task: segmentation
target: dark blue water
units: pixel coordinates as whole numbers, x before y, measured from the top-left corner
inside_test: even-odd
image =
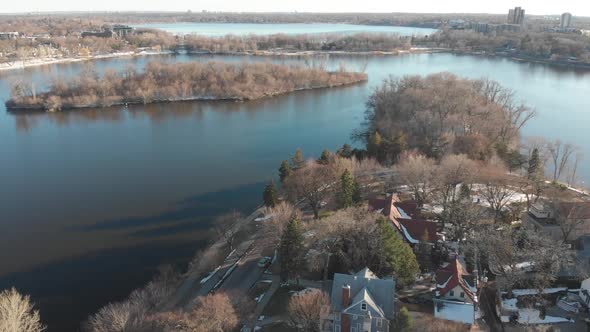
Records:
[[[214,216],[235,209],[249,211],[259,203],[264,183],[276,174],[277,166],[300,146],[307,156],[318,156],[324,148],[333,149],[350,142],[350,134],[363,120],[364,104],[372,89],[388,75],[425,74],[446,71],[473,78],[489,77],[515,90],[519,98],[536,108],[539,114],[524,130],[524,135],[535,135],[575,142],[590,157],[590,142],[587,126],[590,121],[590,73],[505,60],[443,54],[424,54],[393,57],[331,57],[328,65],[335,68],[343,61],[352,71],[367,64],[369,82],[349,87],[298,92],[275,98],[244,103],[216,102],[205,103],[193,102],[52,113],[6,114],[3,104],[9,96],[9,82],[16,80],[32,80],[40,92],[53,77],[75,76],[86,64],[81,63],[56,65],[0,73],[0,251],[0,289],[14,285],[24,293],[29,293],[40,306],[42,318],[55,331],[74,330],[82,319],[108,301],[123,298],[134,288],[149,280],[158,265],[167,262],[183,265],[209,237],[208,224]],[[123,69],[130,65],[141,67],[149,60],[178,61],[270,61],[292,63],[305,60],[294,58],[153,56],[96,61],[97,70]],[[580,173],[584,179],[590,179],[590,166],[583,164]]]

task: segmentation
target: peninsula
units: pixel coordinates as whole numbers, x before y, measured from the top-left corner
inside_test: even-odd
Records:
[[[94,69],[89,68],[73,79],[66,81],[54,81],[48,91],[37,95],[34,88],[26,84],[15,84],[12,88],[12,98],[6,102],[7,109],[12,111],[35,110],[57,111],[67,109],[107,107],[118,105],[197,100],[228,100],[243,101],[264,98],[301,90],[341,86],[366,81],[368,74],[357,72],[349,72],[344,69],[332,72],[322,68],[280,65],[266,63],[230,64],[215,62],[167,63],[151,62],[141,71],[133,68],[120,72],[110,70],[100,77]]]

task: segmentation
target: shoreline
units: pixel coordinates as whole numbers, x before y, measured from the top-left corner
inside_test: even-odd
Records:
[[[207,97],[199,96],[183,98],[161,99],[157,99],[149,102],[145,102],[137,100],[125,100],[108,104],[94,104],[72,105],[64,105],[60,110],[48,109],[43,105],[25,106],[5,105],[7,111],[12,113],[41,112],[56,112],[64,110],[75,110],[93,108],[106,108],[120,106],[146,104],[157,104],[181,102],[200,101],[227,101],[242,102],[265,99],[300,91],[334,88],[352,85],[367,82],[369,78],[367,78],[357,80],[348,82],[315,86],[303,88],[299,88],[287,91],[268,93],[260,97],[253,98],[243,97]]]
[[[176,54],[172,51],[142,51],[138,52],[132,51],[127,52],[121,52],[108,54],[96,55],[85,57],[73,57],[61,58],[51,57],[32,59],[15,61],[13,62],[0,63],[0,72],[5,71],[24,69],[32,67],[47,65],[81,62],[115,58],[136,57],[140,56],[163,55]]]
[[[235,52],[209,52],[189,51],[184,54],[193,55],[211,55],[234,56],[289,56],[298,57],[328,55],[347,55],[351,56],[355,55],[364,56],[395,56],[409,54],[436,53],[446,52],[448,50],[441,48],[412,48],[408,50],[382,51],[299,51],[292,52],[282,51],[257,51]],[[132,51],[127,52],[122,52],[84,57],[77,57],[59,58],[51,57],[34,59],[22,60],[12,62],[0,63],[0,72],[4,71],[17,70],[46,65],[72,63],[105,59],[146,56],[159,55],[170,55],[183,54],[173,51],[142,51],[138,52]]]
[[[498,53],[489,53],[473,51],[460,51],[447,48],[413,47],[409,49],[403,49],[391,51],[324,51],[320,50],[300,51],[275,51],[271,50],[257,51],[231,52],[188,51],[184,53],[172,51],[149,51],[143,50],[139,52],[134,51],[97,55],[85,57],[54,58],[54,57],[25,60],[21,60],[12,62],[0,63],[0,72],[27,68],[46,65],[72,63],[105,59],[146,56],[159,55],[170,55],[185,54],[193,56],[204,55],[236,56],[281,57],[298,57],[339,55],[344,56],[398,56],[410,54],[423,54],[446,53],[458,55],[467,55],[481,57],[493,57],[504,58],[523,63],[528,63],[543,64],[551,66],[566,68],[590,70],[590,63],[575,62],[571,62],[560,60],[553,60]]]
[[[473,51],[459,51],[449,49],[445,52],[457,55],[466,55],[479,57],[498,58],[502,58],[507,59],[521,63],[542,64],[556,67],[576,69],[590,70],[590,63],[576,62],[572,62],[561,60],[556,60],[537,58],[521,55],[515,55],[499,53],[489,53]]]

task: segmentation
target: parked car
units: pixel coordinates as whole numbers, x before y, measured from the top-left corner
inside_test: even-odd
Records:
[[[267,268],[271,263],[271,257],[265,256],[267,257],[262,257],[258,262],[258,266],[261,268]]]

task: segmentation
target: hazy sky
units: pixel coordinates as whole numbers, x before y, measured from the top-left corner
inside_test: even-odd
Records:
[[[273,11],[288,12],[292,11],[323,12],[420,12],[469,13],[507,13],[509,7],[520,6],[525,8],[527,13],[536,14],[559,14],[567,11],[579,16],[590,16],[590,0],[500,0],[488,1],[466,0],[355,0],[305,0],[291,1],[269,0],[179,0],[159,1],[151,0],[19,0],[21,1],[5,0],[0,8],[0,12],[60,11],[95,11],[114,10],[161,11],[185,11],[189,9],[193,11],[207,10],[212,11]]]

